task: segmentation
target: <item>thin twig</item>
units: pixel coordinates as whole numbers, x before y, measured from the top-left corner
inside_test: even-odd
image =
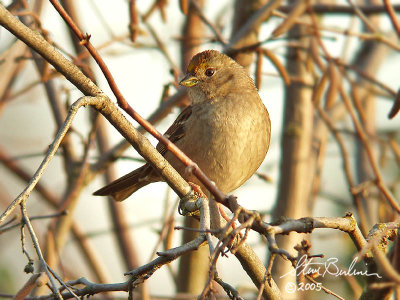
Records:
[[[67,214],[67,211],[63,211],[58,213],[47,215],[38,216],[30,217],[30,221],[35,220],[53,218],[57,218],[61,216],[63,216]],[[7,231],[15,228],[18,227],[23,224],[21,221],[20,223],[14,224],[7,227],[3,226],[7,224],[0,226],[0,234],[1,234]]]
[[[22,218],[22,219],[24,223],[27,227],[29,232],[35,249],[39,259],[41,265],[43,270],[44,270],[48,277],[51,285],[51,289],[55,297],[60,300],[62,299],[62,297],[59,292],[54,281],[53,277],[52,277],[47,265],[42,254],[37,237],[31,224],[26,210],[25,201],[20,203]]]
[[[359,17],[370,31],[374,33],[377,33],[377,30],[376,30],[374,25],[373,25],[359,8],[359,7],[354,4],[352,0],[347,0],[351,6],[354,10],[355,14]]]
[[[331,295],[341,300],[345,300],[345,299],[329,289],[322,285],[320,285],[321,288],[326,294]],[[317,285],[319,283],[313,279],[310,275],[306,275],[305,277],[311,282]]]
[[[196,12],[200,18],[213,32],[218,42],[220,42],[224,47],[227,43],[227,42],[220,32],[218,28],[205,16],[201,8],[197,2],[196,0],[191,0],[190,2],[193,7],[195,8]]]
[[[388,14],[394,28],[396,32],[398,37],[400,37],[400,24],[396,15],[396,13],[394,9],[392,3],[391,5],[390,0],[383,0],[385,8]]]

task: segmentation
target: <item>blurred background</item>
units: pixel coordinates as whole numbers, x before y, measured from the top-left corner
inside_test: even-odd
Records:
[[[275,1],[257,0],[186,1],[168,0],[134,1],[59,1],[82,30],[92,35],[90,41],[98,50],[130,105],[142,116],[152,121],[160,132],[164,132],[189,100],[177,84],[190,58],[201,50],[216,49],[227,53],[248,69],[271,116],[272,136],[270,149],[264,162],[254,176],[234,193],[244,208],[260,211],[266,221],[306,217],[343,217],[347,211],[353,213],[363,234],[367,236],[375,223],[397,221],[398,213],[388,201],[386,191],[399,203],[400,117],[388,118],[399,89],[398,71],[400,67],[398,14],[400,1]],[[29,217],[48,216],[32,222],[48,264],[66,281],[83,277],[97,283],[114,283],[126,280],[125,272],[147,263],[156,257],[155,251],[161,251],[194,239],[197,233],[174,230],[174,226],[197,227],[197,221],[178,215],[177,197],[165,183],[155,183],[140,190],[123,203],[115,203],[110,199],[90,195],[99,187],[143,164],[143,160],[105,119],[88,109],[81,109],[62,145],[27,202]],[[4,210],[22,191],[38,167],[66,116],[69,106],[82,96],[81,92],[8,31],[0,27],[0,211]],[[88,53],[77,41],[53,6],[48,1],[1,1],[3,5],[28,26],[38,31],[65,56],[76,64],[109,96],[113,95],[102,73]],[[138,290],[134,296],[143,299],[191,299],[201,293],[208,276],[208,246],[189,254],[155,272]],[[29,260],[21,249],[20,226],[4,229],[21,221],[17,210],[0,229],[0,298],[15,294],[30,276],[23,271]],[[310,240],[312,253],[337,258],[346,269],[358,251],[349,237],[338,230],[319,229],[308,235],[293,233],[278,238],[279,247],[295,254],[293,247],[303,239]],[[219,258],[217,266],[220,278],[236,288],[245,299],[256,299],[257,290],[234,256]],[[358,299],[367,284],[365,276],[331,277],[318,280],[345,299]],[[285,283],[296,280],[293,276],[279,277],[292,269],[291,264],[277,258],[272,273],[286,299],[337,299],[320,291],[285,293]],[[264,262],[269,255],[267,241],[256,232],[250,232],[248,242]],[[37,257],[28,237],[25,245],[38,271]],[[253,20],[268,4],[276,6],[257,23]],[[111,294],[113,298],[127,298],[125,292]],[[226,298],[222,289],[216,287],[216,294]],[[157,140],[146,134],[154,146]],[[35,292],[49,294],[47,288]],[[366,269],[362,262],[357,269]],[[250,24],[252,30],[243,31]]]

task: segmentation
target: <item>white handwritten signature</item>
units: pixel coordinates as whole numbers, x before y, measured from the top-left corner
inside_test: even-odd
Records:
[[[282,278],[288,275],[293,275],[297,276],[302,275],[318,275],[318,277],[323,277],[326,275],[337,276],[335,277],[344,276],[375,276],[378,278],[382,278],[379,274],[375,273],[368,273],[368,271],[360,271],[355,268],[355,264],[357,263],[357,258],[354,258],[347,270],[341,269],[336,265],[339,259],[334,257],[330,258],[323,262],[314,262],[312,257],[308,257],[307,255],[303,255],[299,260],[295,268],[287,273],[282,275],[280,278]]]

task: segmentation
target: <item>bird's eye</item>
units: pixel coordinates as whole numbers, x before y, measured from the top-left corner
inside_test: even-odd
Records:
[[[213,68],[209,68],[205,70],[205,75],[209,77],[213,76],[215,73],[215,69]]]

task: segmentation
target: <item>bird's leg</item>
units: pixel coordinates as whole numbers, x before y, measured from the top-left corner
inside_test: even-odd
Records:
[[[196,184],[189,181],[188,182],[189,186],[190,184],[191,190],[189,194],[184,197],[180,199],[178,210],[180,214],[185,216],[192,215],[199,216],[199,212],[198,209],[195,204],[196,200],[204,198],[204,199],[208,199],[207,197],[202,191],[199,185]]]
[[[210,206],[214,206],[216,205],[218,213],[213,213],[214,209],[212,207],[208,213],[211,211],[211,229],[213,230],[217,230],[223,228],[225,224],[218,218],[222,217],[227,223],[231,223],[230,227],[231,226],[233,230],[236,228],[236,224],[233,222],[231,222],[231,220],[223,208],[221,204],[216,202],[213,198],[211,192],[208,197],[203,193],[200,186],[192,182],[188,182],[192,189],[195,194],[196,197],[206,199],[210,199],[213,203],[214,204]],[[213,247],[210,240],[208,234],[207,238],[209,243],[210,250],[210,252]],[[228,248],[232,248],[231,247],[233,241],[230,243]]]
[[[201,198],[207,197],[202,191],[199,185],[196,184],[192,182],[188,182],[188,183],[194,191],[195,195]],[[231,220],[224,210],[221,204],[218,203],[218,209],[222,217],[229,223]],[[235,229],[236,227],[236,226],[233,222],[232,224],[232,228]]]

